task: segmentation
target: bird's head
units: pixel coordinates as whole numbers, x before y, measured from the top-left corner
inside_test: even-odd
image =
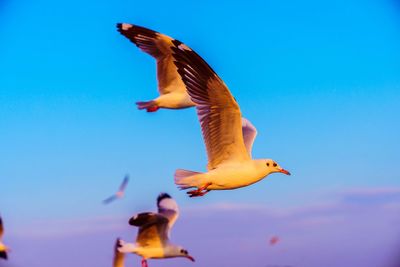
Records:
[[[273,160],[271,159],[264,159],[262,163],[264,166],[264,168],[268,174],[273,173],[282,173],[287,175],[291,175],[290,172],[284,169],[278,164]]]
[[[184,257],[194,262],[196,260],[191,256],[190,256],[187,250],[182,247],[176,247],[176,255],[179,257]]]

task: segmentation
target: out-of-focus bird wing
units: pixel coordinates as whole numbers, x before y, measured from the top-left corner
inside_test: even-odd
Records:
[[[104,200],[103,199],[103,204],[108,204],[112,202],[118,198],[116,195],[113,195],[108,198]]]
[[[168,224],[169,220],[164,216],[157,213],[148,212],[146,213],[141,213],[134,216],[129,220],[129,224],[135,226],[139,227],[138,234],[136,239],[136,243],[141,246],[159,247],[163,247],[168,241]]]
[[[126,175],[123,180],[119,188],[120,193],[121,192],[124,192],[129,181],[129,175]]]

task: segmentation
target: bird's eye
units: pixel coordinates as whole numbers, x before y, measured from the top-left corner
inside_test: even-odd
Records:
[[[273,163],[273,167],[276,167],[277,165],[277,163]]]
[[[267,161],[266,165],[269,166],[270,165]]]

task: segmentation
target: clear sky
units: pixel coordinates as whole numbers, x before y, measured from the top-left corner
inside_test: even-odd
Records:
[[[248,214],[254,207],[278,210],[306,209],[320,203],[339,203],[345,192],[369,190],[393,194],[392,188],[400,188],[399,162],[400,110],[400,6],[395,0],[283,1],[100,1],[0,0],[0,211],[8,227],[8,238],[13,241],[15,266],[45,267],[64,260],[65,255],[56,253],[44,264],[35,256],[37,266],[22,250],[24,241],[18,233],[34,233],[29,242],[40,236],[46,236],[44,248],[51,246],[50,242],[83,230],[89,244],[95,239],[100,250],[106,250],[115,236],[134,231],[126,226],[126,221],[133,212],[154,209],[154,199],[161,190],[173,195],[187,213],[185,226],[179,237],[179,242],[195,245],[189,233],[205,231],[197,222],[214,220],[203,208],[217,209],[221,204],[240,208],[234,214]],[[190,199],[175,187],[172,177],[176,168],[204,171],[207,159],[194,108],[178,111],[164,110],[151,114],[137,110],[134,101],[153,99],[157,94],[154,61],[118,33],[115,28],[116,22],[129,22],[156,30],[178,39],[197,51],[223,79],[240,105],[242,112],[259,130],[252,153],[255,158],[273,158],[293,176],[275,174],[250,187],[228,192],[211,192],[204,198]],[[106,207],[100,201],[116,189],[126,172],[132,176],[125,199]],[[349,214],[347,205],[340,216],[357,223]],[[232,219],[217,215],[220,224],[230,224]],[[85,266],[83,256],[77,255],[75,266]],[[398,208],[399,198],[389,198],[390,205]],[[106,229],[109,233],[105,239],[96,239]],[[224,257],[216,255],[215,262],[223,262]],[[205,255],[204,248],[198,246],[198,254]],[[238,230],[234,236],[243,236],[246,232]],[[191,216],[198,209],[201,219]],[[315,266],[308,262],[293,266]],[[110,266],[104,261],[94,266]],[[102,228],[110,220],[113,226]],[[196,222],[196,230],[189,224]],[[235,220],[233,228],[241,223]]]

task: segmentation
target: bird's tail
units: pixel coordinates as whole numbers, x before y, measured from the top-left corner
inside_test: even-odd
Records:
[[[159,107],[155,101],[153,99],[152,101],[136,102],[136,104],[139,110],[146,109],[148,113],[149,112],[154,112],[158,110],[159,108]]]
[[[194,187],[197,187],[198,182],[199,178],[198,175],[202,174],[199,172],[190,171],[190,170],[177,169],[175,172],[174,177],[175,184],[181,189],[186,189]]]
[[[128,243],[121,239],[119,239],[118,242],[117,246],[117,250],[122,253],[132,253],[136,251],[136,245],[132,243]]]

